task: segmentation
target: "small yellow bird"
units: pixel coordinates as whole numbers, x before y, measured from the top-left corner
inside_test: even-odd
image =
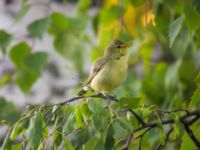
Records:
[[[104,52],[104,56],[98,59],[94,64],[92,68],[88,79],[84,87],[78,93],[78,95],[83,95],[86,91],[91,90],[106,95],[108,94],[119,86],[125,81],[127,77],[127,73],[128,65],[127,63],[128,59],[128,48],[132,46],[132,42],[130,42],[124,43],[119,40],[113,40],[109,46],[108,44],[108,46]]]

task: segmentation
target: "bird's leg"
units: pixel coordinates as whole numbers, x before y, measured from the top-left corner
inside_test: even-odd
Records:
[[[77,94],[78,96],[82,96],[88,91],[94,91],[89,85],[85,85]]]

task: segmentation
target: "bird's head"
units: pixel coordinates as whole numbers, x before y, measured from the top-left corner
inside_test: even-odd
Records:
[[[128,47],[129,49],[132,45],[132,41],[130,42],[122,42],[119,40],[116,39],[112,41],[110,45],[109,44],[105,51],[105,54],[104,55],[108,57],[115,58],[121,58],[122,56],[126,56],[128,53]]]

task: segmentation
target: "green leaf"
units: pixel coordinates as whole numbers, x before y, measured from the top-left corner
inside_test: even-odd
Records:
[[[6,136],[3,142],[1,149],[4,150],[10,150],[11,148],[12,142],[10,138],[10,131],[9,131]]]
[[[89,109],[87,104],[85,102],[81,107],[80,109],[82,110],[80,110],[83,115],[84,118],[89,118],[91,116],[91,112],[90,109]]]
[[[158,118],[158,122],[156,123],[158,123],[158,127],[160,134],[160,136],[161,144],[164,145],[166,140],[166,135],[163,128],[162,123],[160,119],[161,118]]]
[[[68,140],[66,137],[64,138],[63,139],[63,149],[66,150],[75,150],[73,146]]]
[[[180,136],[180,132],[181,124],[179,118],[179,116],[175,113],[171,113],[172,118],[175,120],[173,127],[173,140],[179,139],[177,138]]]
[[[85,145],[83,150],[91,150],[89,149],[94,150],[104,150],[104,148],[102,140],[95,136],[96,137],[91,137],[90,139]]]
[[[200,71],[195,78],[195,82],[199,84],[200,82]]]
[[[36,117],[35,115],[35,119],[33,119],[31,124],[32,126],[30,130],[29,136],[28,145],[29,148],[34,150],[38,148],[42,139],[44,138],[47,132],[47,129],[45,127],[44,119],[41,113],[42,112],[37,112]]]
[[[91,137],[90,139],[85,145],[83,149],[84,150],[89,150],[87,149],[95,150],[95,146],[98,139],[96,138],[98,137]]]
[[[132,125],[126,117],[118,117],[118,120],[121,126],[125,129],[130,133],[133,129]]]
[[[90,6],[92,2],[91,0],[80,0],[78,4],[78,9],[82,12],[87,10]]]
[[[27,3],[29,1],[27,0],[22,0],[21,3],[23,5]]]
[[[3,122],[12,123],[16,121],[20,118],[20,113],[18,109],[16,109],[15,105],[11,102],[10,102],[3,97],[0,96],[0,121],[4,120],[3,121]]]
[[[84,126],[84,122],[82,114],[80,110],[80,107],[77,105],[75,109],[75,117],[76,121],[75,122],[75,126],[76,128],[80,128],[80,127]]]
[[[69,18],[70,22],[69,27],[71,28],[69,28],[70,30],[68,31],[74,30],[72,31],[78,34],[80,34],[86,27],[88,21],[86,20],[88,20],[88,16],[83,13],[78,14],[76,17],[72,18]]]
[[[179,60],[169,67],[165,76],[165,86],[168,90],[169,89],[175,86],[176,84],[177,86],[178,78],[178,74],[180,67],[182,63],[182,61],[180,58]]]
[[[192,109],[199,108],[200,106],[200,87],[198,87],[194,92],[191,98],[190,104],[189,105],[189,109],[194,110]]]
[[[37,79],[41,73],[41,72],[43,69],[43,68],[47,62],[48,55],[44,52],[36,52],[32,54],[30,54],[30,49],[31,49],[27,43],[23,42],[19,43],[12,48],[9,55],[12,61],[18,69],[15,76],[15,81],[21,89],[22,91],[27,92],[28,92],[33,84]]]
[[[67,121],[64,126],[63,129],[63,133],[68,134],[72,131],[73,131],[75,127],[74,128],[75,122],[75,114],[73,113],[71,113],[67,119]]]
[[[30,4],[26,4],[21,7],[23,8],[19,8],[21,9],[16,13],[15,19],[16,17],[16,22],[20,21],[27,13],[30,9],[32,5]]]
[[[22,122],[17,122],[14,126],[13,128],[10,136],[11,140],[15,140],[19,135],[25,132],[29,125],[29,120],[27,120],[29,119],[25,120]]]
[[[183,28],[179,34],[179,38],[177,38],[175,43],[172,45],[171,50],[170,48],[172,54],[178,59],[179,58],[183,58],[188,50],[188,45],[190,44],[191,40],[191,38],[189,34],[189,30],[187,28]]]
[[[189,4],[187,8],[188,9],[185,9],[186,16],[186,20],[189,28],[190,29],[190,33],[191,33],[200,27],[200,14],[199,14],[191,8],[193,7],[189,5],[191,4]]]
[[[89,102],[89,108],[91,111],[92,112],[96,114],[101,114],[105,113],[104,104],[102,101],[95,99],[90,101]]]
[[[200,58],[199,60],[200,54],[200,50],[197,50],[197,51],[193,53],[193,64],[194,64],[196,68],[200,69]]]
[[[10,75],[5,74],[5,75],[2,76],[0,80],[0,87],[2,87],[10,82],[11,78]]]
[[[30,91],[31,88],[33,84],[34,84],[38,77],[38,75],[29,71],[25,70],[21,70],[17,72],[15,76],[15,81],[20,88],[23,92],[27,92]]]
[[[200,28],[199,28],[195,31],[195,35],[196,37],[197,43],[200,43]],[[199,64],[200,64],[200,63],[199,62]]]
[[[135,6],[139,6],[143,4],[144,4],[144,0],[129,0],[132,5]]]
[[[57,146],[58,148],[61,143],[63,139],[62,140],[62,136],[61,131],[56,131],[58,130],[54,131],[53,138],[53,145],[56,150]]]
[[[75,66],[77,69],[77,70],[81,72],[83,68],[83,64],[84,60],[83,56],[84,54],[84,45],[80,43],[80,40],[82,39],[76,38],[78,37],[74,35],[76,34],[72,34],[67,32],[64,32],[55,37],[54,42],[54,46],[57,52],[61,54],[61,56],[62,56],[72,61]]]
[[[197,149],[195,145],[191,139],[188,135],[189,134],[185,133],[182,139],[181,148],[180,150],[193,150]]]
[[[10,43],[12,39],[12,35],[3,30],[0,30],[0,50],[1,48],[4,54],[5,52],[7,47]]]
[[[106,134],[107,132],[105,143],[105,150],[111,150],[113,147],[115,143],[115,139],[113,138],[114,130],[112,125],[111,123],[108,127],[107,131]]]
[[[44,67],[47,63],[48,55],[46,52],[36,52],[32,54],[29,54],[24,60],[24,65],[26,68],[28,70],[32,72],[38,74],[36,75],[40,75]]]
[[[29,45],[25,42],[21,42],[12,47],[9,54],[10,58],[17,68],[22,68],[24,62],[23,62],[26,56],[29,55],[31,49]]]
[[[101,139],[98,139],[95,146],[95,150],[105,150],[104,145],[104,144]]]
[[[82,129],[78,129],[74,132],[73,133],[71,139],[72,142],[75,148],[76,149],[80,147],[84,144],[89,140],[89,132],[88,128],[80,128]]]
[[[164,83],[166,77],[167,65],[164,63],[159,63],[152,69],[154,70],[149,71],[149,73],[145,75],[145,76],[142,82],[142,89],[147,97],[149,99],[155,104],[159,104],[159,105],[163,103],[164,96],[165,98],[166,96],[166,89]],[[161,89],[163,90],[160,90]],[[157,92],[158,91],[160,92]]]
[[[184,20],[184,16],[181,16],[179,17],[170,24],[169,29],[169,33],[170,47],[172,46],[181,29],[183,20]]]
[[[98,131],[103,132],[101,131],[105,131],[106,128],[108,123],[107,118],[108,118],[107,115],[97,114],[92,114],[90,118],[91,122],[91,123],[95,130],[96,129]]]
[[[22,150],[23,148],[22,149],[23,144],[21,143],[17,144],[15,144],[11,146],[11,150]]]
[[[51,18],[49,16],[47,17],[36,20],[30,24],[28,25],[27,29],[31,35],[39,38],[43,38],[41,37],[43,36],[46,31],[47,33],[47,31],[49,27],[51,22]]]
[[[40,145],[39,145],[37,150],[46,150],[45,145],[44,143],[40,143]]]
[[[141,99],[140,97],[124,97],[120,98],[119,102],[120,108],[128,108],[132,109],[138,107],[139,104]]]
[[[194,10],[200,14],[200,1],[198,0],[192,0],[192,5]]]
[[[65,32],[69,25],[69,20],[66,16],[61,13],[57,12],[53,12],[55,13],[52,13],[51,18],[51,24],[49,29],[49,33],[55,35],[59,34],[63,32]]]
[[[100,22],[104,24],[107,24],[112,22],[118,19],[120,14],[120,7],[116,5],[111,5],[113,6],[107,7],[101,10],[100,15]]]
[[[129,133],[127,129],[121,126],[120,122],[119,121],[115,121],[112,125],[114,133],[113,132],[113,137],[116,141],[126,137]]]

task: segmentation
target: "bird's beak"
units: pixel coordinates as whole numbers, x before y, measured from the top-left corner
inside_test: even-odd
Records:
[[[131,41],[128,42],[123,44],[122,47],[126,49],[131,47],[133,44],[133,42]]]

